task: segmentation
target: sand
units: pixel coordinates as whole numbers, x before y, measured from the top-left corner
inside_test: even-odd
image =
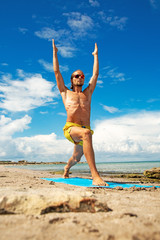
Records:
[[[83,239],[126,240],[140,240],[144,239],[149,240],[160,240],[160,189],[137,190],[131,189],[124,190],[100,188],[90,188],[71,186],[60,183],[53,183],[40,179],[42,177],[54,177],[51,173],[40,171],[25,170],[0,166],[0,240],[27,239],[47,240],[54,239],[58,240],[63,239]],[[116,181],[117,179],[109,179],[107,176],[104,181]],[[117,181],[125,181],[123,178]],[[59,174],[55,176],[61,177]]]

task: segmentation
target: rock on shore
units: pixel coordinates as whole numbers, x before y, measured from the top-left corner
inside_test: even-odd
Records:
[[[158,168],[153,168],[149,170],[145,170],[143,174],[147,177],[149,178],[160,179],[160,167]]]
[[[55,189],[54,188],[54,193],[50,193],[44,194],[44,190],[43,188],[43,192],[38,193],[38,195],[36,191],[28,191],[28,193],[19,192],[15,196],[15,192],[14,194],[10,194],[4,195],[0,199],[0,214],[44,214],[54,212],[90,212],[94,213],[95,212],[99,212],[104,211],[102,212],[112,211],[110,210],[105,202],[99,201],[91,196],[82,196],[79,194],[72,191],[67,191],[67,192]]]

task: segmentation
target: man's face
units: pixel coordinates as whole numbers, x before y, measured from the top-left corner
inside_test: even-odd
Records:
[[[84,84],[84,75],[82,71],[78,70],[79,71],[75,71],[73,75],[75,76],[72,78],[73,84],[75,86],[83,86]]]

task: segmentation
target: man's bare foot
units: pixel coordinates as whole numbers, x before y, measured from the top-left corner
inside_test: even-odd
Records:
[[[110,186],[105,182],[104,182],[102,178],[99,176],[98,177],[94,177],[93,180],[92,185],[105,186]]]
[[[64,168],[64,171],[63,178],[69,178],[69,167],[68,169],[67,164]]]

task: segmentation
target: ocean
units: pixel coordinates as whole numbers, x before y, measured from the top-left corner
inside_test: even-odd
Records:
[[[97,168],[100,173],[105,174],[110,174],[129,173],[143,173],[146,169],[150,169],[154,167],[160,167],[160,161],[139,161],[134,162],[108,162],[96,163]],[[17,165],[13,167],[24,169],[27,169],[45,171],[49,171],[56,172],[63,171],[65,164],[32,164],[28,165]],[[90,173],[89,167],[87,163],[81,163],[83,164],[78,164],[72,167],[70,171],[73,173],[87,174],[91,174]]]

